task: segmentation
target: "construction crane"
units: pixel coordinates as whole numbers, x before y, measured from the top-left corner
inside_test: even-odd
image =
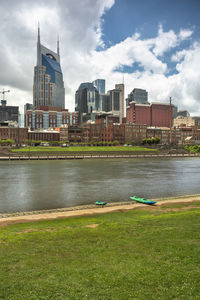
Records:
[[[4,97],[5,93],[7,93],[11,91],[9,90],[4,90],[4,87],[2,91],[0,91],[0,92],[3,96],[3,100],[5,100]]]

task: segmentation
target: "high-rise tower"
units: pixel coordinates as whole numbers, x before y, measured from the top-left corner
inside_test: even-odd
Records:
[[[104,94],[105,94],[105,79],[96,79],[96,80],[92,82],[94,86],[95,86],[99,93]]]
[[[127,99],[126,100],[126,107],[128,107],[131,101],[132,103],[133,101],[137,103],[138,104],[149,104],[148,101],[148,92],[145,90],[144,89],[134,88],[132,92],[129,94]]]
[[[37,54],[37,64],[34,68],[34,74],[33,97],[33,104],[35,109],[41,106],[60,107],[64,109],[65,107],[65,91],[64,87],[63,76],[60,64],[59,41],[58,39],[57,44],[57,53],[47,48],[40,43],[40,29],[38,26]]]

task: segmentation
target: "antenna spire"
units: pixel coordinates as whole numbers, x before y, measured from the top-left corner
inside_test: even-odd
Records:
[[[40,44],[40,25],[38,21],[38,41]]]
[[[40,25],[38,21],[38,32],[37,47],[37,65],[40,65],[41,63],[41,54],[40,56],[41,52],[40,39]]]
[[[59,51],[60,53],[59,44],[59,34],[57,37],[57,54],[60,55],[60,54]]]

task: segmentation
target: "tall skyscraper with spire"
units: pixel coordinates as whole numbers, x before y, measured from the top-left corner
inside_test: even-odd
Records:
[[[34,74],[33,97],[33,104],[35,109],[37,109],[41,106],[58,107],[64,109],[65,107],[65,91],[64,87],[63,76],[60,64],[59,38],[57,41],[57,53],[47,48],[41,44],[40,39],[40,29],[38,25],[37,55],[37,64],[34,68]]]

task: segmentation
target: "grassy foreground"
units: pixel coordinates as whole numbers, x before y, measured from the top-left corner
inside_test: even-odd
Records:
[[[17,299],[21,300],[42,299],[98,299],[102,300],[153,299],[199,299],[200,291],[199,279],[200,241],[200,208],[191,208],[187,206],[187,210],[183,210],[184,203],[174,210],[172,205],[154,210],[136,210],[125,212],[119,212],[87,217],[83,217],[12,225],[7,227],[1,227],[0,234],[0,299]]]
[[[38,147],[28,147],[17,149],[11,150],[14,152],[111,152],[116,151],[116,152],[132,151],[136,152],[137,151],[157,151],[157,149],[151,149],[143,147],[137,146],[124,147],[122,146],[83,146],[61,147],[49,146],[51,147],[40,146],[36,146]]]

